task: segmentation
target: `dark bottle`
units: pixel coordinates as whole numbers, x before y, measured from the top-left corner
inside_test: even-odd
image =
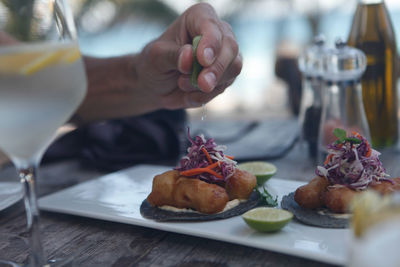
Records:
[[[302,94],[299,118],[301,133],[300,138],[300,142],[308,146],[309,156],[312,158],[316,159],[317,155],[318,134],[322,107],[322,86],[323,88],[322,75],[323,70],[322,61],[322,57],[326,51],[325,42],[325,38],[321,35],[314,37],[313,44],[307,47],[299,57],[299,68],[302,73]]]
[[[397,91],[396,87],[397,77],[397,52],[395,36],[390,18],[385,4],[383,0],[361,0],[358,4],[351,29],[347,45],[357,47],[367,55],[367,68],[361,80],[362,82],[363,100],[371,135],[373,146],[380,148],[396,145],[398,135],[397,106]]]

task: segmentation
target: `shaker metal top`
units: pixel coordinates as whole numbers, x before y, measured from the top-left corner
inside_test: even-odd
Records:
[[[335,48],[329,49],[326,52],[323,57],[323,79],[327,81],[352,81],[360,79],[366,68],[366,57],[364,53],[360,50],[346,45],[347,44],[340,39],[337,39],[335,43]]]
[[[309,47],[305,49],[299,58],[299,68],[303,75],[310,77],[322,77],[323,68],[323,64],[322,60],[323,56],[326,52],[325,41],[325,37],[322,35],[318,35],[313,39],[313,44]]]

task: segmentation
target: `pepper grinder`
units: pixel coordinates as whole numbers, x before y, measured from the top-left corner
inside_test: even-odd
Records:
[[[322,75],[323,83],[322,111],[319,129],[318,148],[318,163],[322,165],[327,153],[327,145],[337,140],[332,131],[336,128],[343,128],[347,133],[357,132],[362,135],[370,142],[371,139],[367,120],[362,99],[362,87],[360,79],[366,68],[366,56],[361,50],[347,46],[340,38],[335,42],[335,48],[327,50],[323,58],[323,73]]]
[[[322,108],[322,97],[321,97],[323,82],[322,83],[323,64],[322,59],[327,50],[325,46],[325,39],[323,35],[319,35],[314,38],[312,45],[306,48],[299,58],[299,68],[302,73],[302,85],[303,89],[302,94],[299,118],[300,132],[300,142],[302,146],[307,146],[309,155],[311,158],[316,159],[317,155],[317,144],[320,120]]]

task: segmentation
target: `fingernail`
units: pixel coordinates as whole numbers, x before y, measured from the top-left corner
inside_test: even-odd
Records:
[[[205,74],[204,77],[207,83],[211,89],[211,90],[214,89],[214,88],[216,84],[216,77],[214,73],[213,72],[209,72]]]
[[[214,53],[212,48],[205,48],[204,51],[204,56],[207,64],[210,65],[213,63],[214,59]]]

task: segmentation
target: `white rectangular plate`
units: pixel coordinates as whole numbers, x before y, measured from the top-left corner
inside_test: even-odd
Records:
[[[205,222],[185,223],[174,222],[162,223],[143,218],[140,213],[139,209],[142,202],[150,193],[153,176],[169,169],[168,167],[151,165],[142,165],[114,173],[77,185],[44,197],[39,200],[40,208],[44,210],[69,214],[135,225],[184,234],[223,241],[292,255],[329,263],[342,265],[346,263],[350,233],[348,229],[327,229],[307,226],[295,221],[291,222],[279,232],[273,233],[261,233],[254,231],[247,226],[240,216],[229,219]],[[268,189],[273,195],[277,195],[280,203],[282,196],[291,192],[304,183],[300,182],[278,179],[271,179],[267,184]]]

